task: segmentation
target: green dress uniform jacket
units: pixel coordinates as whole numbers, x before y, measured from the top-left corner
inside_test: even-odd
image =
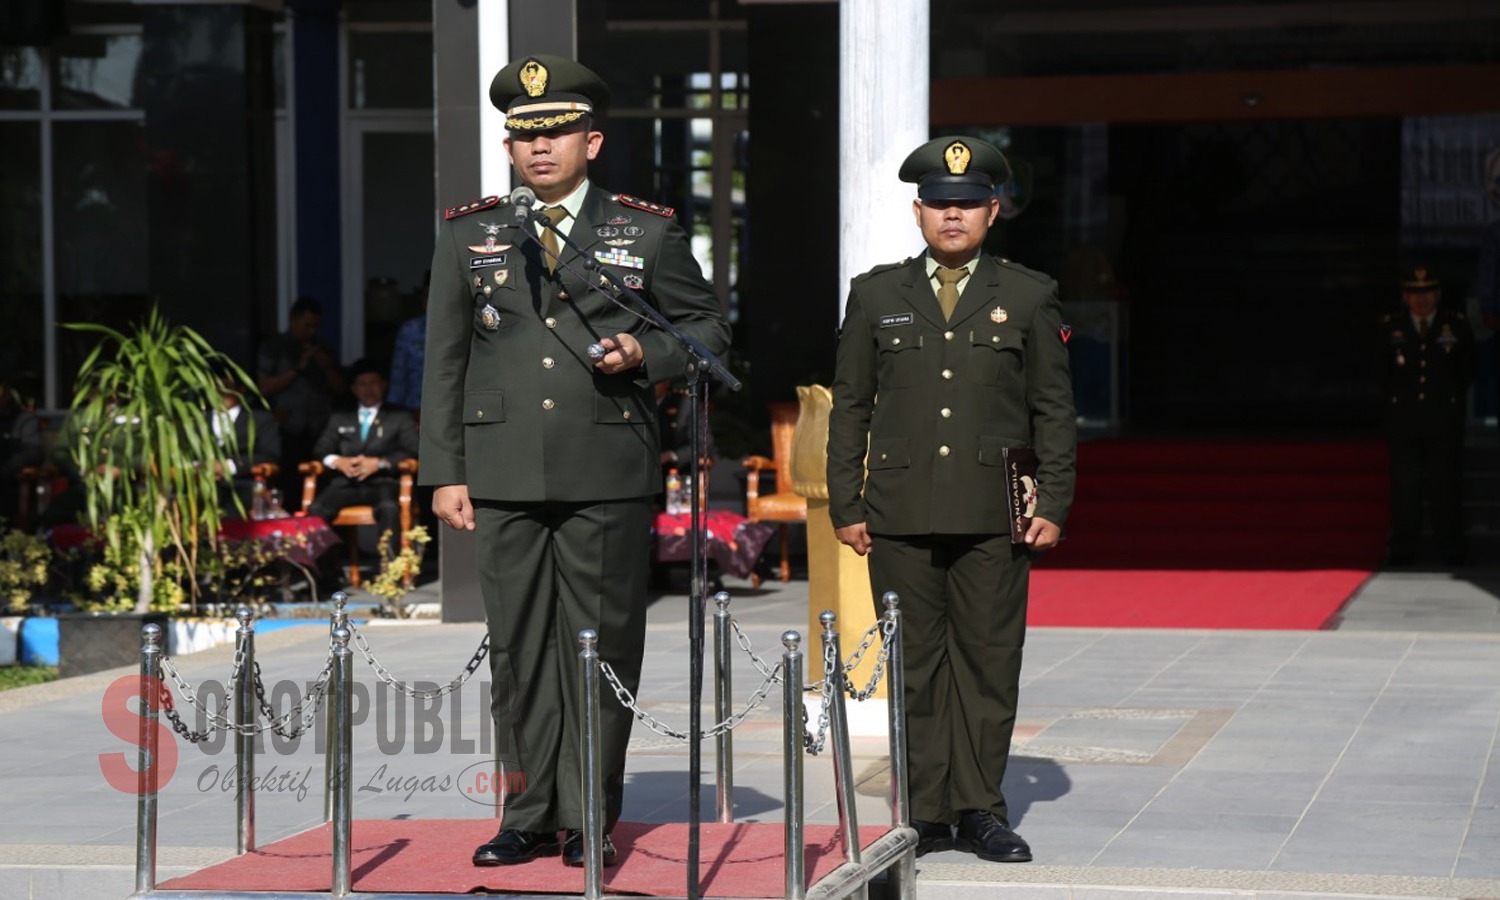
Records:
[[[729,332],[720,307],[670,210],[604,192],[591,185],[568,236],[583,249],[581,256],[564,247],[556,278],[548,273],[537,245],[520,232],[507,199],[495,198],[451,210],[440,231],[432,265],[422,409],[421,482],[430,485],[466,484],[472,498],[514,501],[594,501],[653,495],[660,491],[655,400],[650,384],[681,373],[689,359],[674,340],[588,287],[574,273],[587,277],[584,260],[597,260],[637,288],[669,320],[717,354],[728,348]],[[585,351],[590,344],[620,332],[632,333],[644,348],[645,369],[608,376],[598,372]]]
[[[835,528],[866,522],[871,532],[889,535],[1002,533],[1008,531],[1003,449],[1034,445],[1039,460],[1037,515],[1063,526],[1074,495],[1076,424],[1067,350],[1054,280],[1002,258],[982,257],[964,289],[950,322],[945,322],[926,271],[924,256],[881,267],[853,279],[839,344],[828,440],[828,481],[831,517]]]

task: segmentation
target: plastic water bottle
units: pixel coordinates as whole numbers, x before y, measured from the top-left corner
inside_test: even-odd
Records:
[[[267,485],[264,479],[257,476],[254,481],[250,515],[253,520],[261,520],[267,518]]]
[[[684,498],[684,487],[682,479],[676,468],[670,468],[666,477],[665,490],[666,512],[670,515],[678,515],[687,511],[687,504]]]

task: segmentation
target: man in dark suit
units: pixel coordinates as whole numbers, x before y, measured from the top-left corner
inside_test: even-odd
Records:
[[[1050,277],[980,251],[1000,208],[994,190],[1010,176],[999,149],[968,137],[944,137],[921,146],[902,163],[900,179],[918,184],[914,215],[928,248],[918,257],[879,267],[853,279],[838,348],[828,440],[828,483],[831,517],[839,540],[869,558],[870,580],[877,600],[886,590],[900,593],[902,616],[912,815],[920,854],[957,847],[994,862],[1029,862],[1031,849],[1011,828],[1001,787],[1014,726],[1024,638],[1029,569],[1033,554],[1056,545],[1074,493],[1076,425],[1066,339],[1055,283]],[[1012,543],[1004,452],[1034,447],[1038,464],[1035,515],[1021,543]]]
[[[581,247],[581,255],[542,232],[555,249],[542,250],[504,198],[487,198],[447,210],[433,258],[423,393],[422,482],[435,486],[433,512],[451,527],[477,531],[479,579],[491,638],[492,704],[504,767],[526,779],[525,791],[507,798],[501,830],[472,857],[481,866],[514,864],[561,852],[567,865],[583,865],[576,635],[586,627],[599,632],[599,652],[628,690],[637,688],[643,647],[653,498],[661,489],[653,382],[681,375],[689,359],[677,343],[595,289],[600,277],[583,268],[586,260],[608,267],[678,327],[717,354],[729,345],[729,331],[718,302],[670,209],[592,186],[586,172],[604,140],[593,119],[608,102],[609,90],[593,72],[569,59],[536,53],[502,68],[491,83],[490,100],[507,114],[507,149],[519,179],[535,192],[538,209]],[[619,817],[632,712],[610,701],[601,711],[606,832]],[[607,838],[601,851],[607,864],[616,854]],[[596,361],[587,351],[596,341],[605,351]]]
[[[417,455],[419,443],[416,420],[410,411],[384,404],[387,382],[380,368],[362,359],[350,368],[350,386],[358,405],[356,409],[333,412],[314,448],[314,455],[334,474],[318,492],[309,509],[309,514],[331,521],[343,506],[372,505],[380,534],[400,535],[400,521],[398,464]]]
[[[1475,343],[1470,323],[1462,312],[1439,307],[1441,284],[1422,267],[1403,283],[1403,311],[1381,317],[1381,372],[1391,468],[1391,531],[1386,562],[1392,566],[1414,563],[1421,526],[1422,501],[1425,492],[1435,548],[1446,565],[1461,565],[1465,561],[1460,488],[1467,393],[1475,373]]]
[[[233,450],[232,454],[221,461],[220,504],[222,514],[250,516],[253,512],[256,481],[253,471],[255,465],[280,463],[281,450],[279,429],[273,414],[268,409],[249,409],[243,402],[243,385],[231,384],[225,393],[225,410],[214,424],[215,433],[223,447]],[[224,436],[227,429],[233,432],[232,442]]]

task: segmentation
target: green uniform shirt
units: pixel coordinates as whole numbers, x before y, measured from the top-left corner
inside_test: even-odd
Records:
[[[1062,526],[1072,503],[1075,477],[1076,423],[1066,341],[1054,280],[1001,258],[981,257],[966,282],[950,323],[943,320],[924,256],[877,268],[853,279],[838,348],[828,440],[828,483],[831,517],[835,528],[865,522],[873,533],[894,535],[1002,533],[1009,530],[1002,451],[1007,447],[1034,446],[1039,459],[1037,515]]]
[[[548,274],[539,249],[515,224],[515,212],[502,197],[451,209],[440,230],[432,264],[421,425],[421,482],[432,485],[467,484],[471,498],[519,502],[611,500],[652,495],[660,490],[653,382],[680,374],[689,360],[676,341],[584,284],[579,276],[601,278],[583,267],[591,259],[615,272],[676,325],[717,355],[729,346],[729,330],[718,303],[670,210],[589,187],[568,232],[583,256],[564,248],[557,273]],[[586,353],[590,344],[620,332],[632,333],[644,348],[644,367],[616,375],[601,374]]]

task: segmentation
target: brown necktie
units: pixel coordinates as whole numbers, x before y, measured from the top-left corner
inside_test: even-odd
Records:
[[[560,253],[560,247],[557,235],[554,231],[544,226],[539,226],[541,240],[546,252],[546,263],[549,273],[554,272],[557,264],[557,259]],[[567,210],[559,205],[542,209],[541,213],[548,218],[553,225],[561,223],[568,215]]]
[[[936,295],[946,321],[951,319],[954,311],[959,301],[958,283],[969,274],[967,268],[951,268],[943,266],[938,266],[935,273],[940,285],[937,291]]]

